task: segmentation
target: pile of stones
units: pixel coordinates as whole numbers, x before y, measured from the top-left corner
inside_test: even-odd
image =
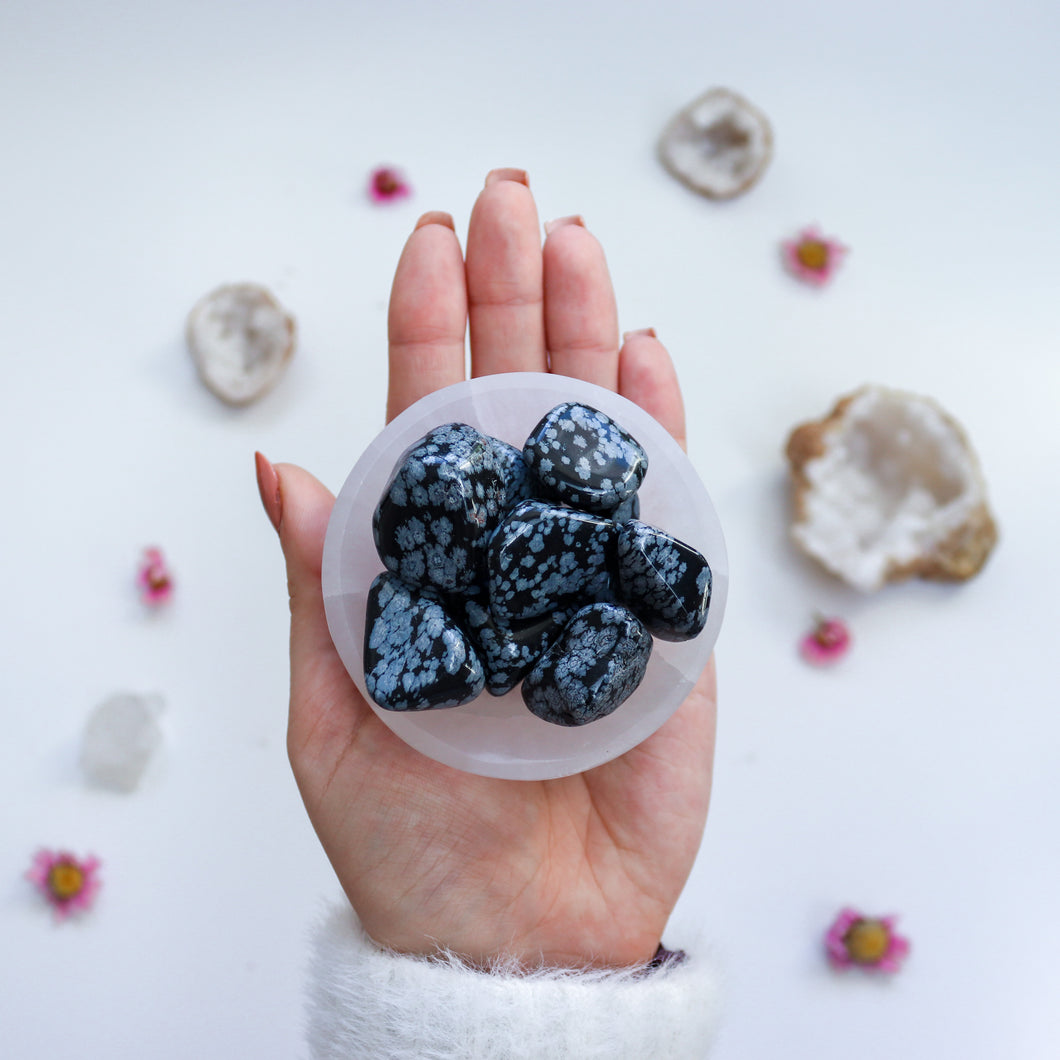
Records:
[[[655,636],[671,642],[693,638],[704,629],[711,596],[711,572],[705,556],[666,532],[639,520],[638,490],[648,469],[648,456],[637,441],[609,417],[587,405],[569,402],[554,407],[536,426],[522,450],[458,422],[432,429],[401,457],[373,515],[374,544],[386,570],[373,581],[368,597],[364,651],[365,685],[373,701],[386,710],[413,711],[458,706],[486,691],[500,697],[519,685],[529,711],[548,722],[579,726],[610,714],[632,694],[644,676]]]

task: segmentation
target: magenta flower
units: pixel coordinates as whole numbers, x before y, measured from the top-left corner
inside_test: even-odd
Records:
[[[822,286],[829,281],[849,250],[836,240],[825,236],[814,226],[807,226],[793,239],[782,242],[782,255],[785,266],[797,278],[814,286]]]
[[[898,971],[911,949],[909,940],[897,934],[894,929],[895,917],[870,918],[851,908],[844,908],[825,934],[825,943],[828,960],[836,969],[844,969],[852,966],[892,973]]]
[[[803,637],[798,644],[800,653],[807,662],[817,666],[829,665],[839,660],[849,649],[851,641],[849,630],[841,619],[818,616],[815,621],[814,629]]]
[[[137,574],[137,581],[143,601],[148,605],[157,606],[168,601],[173,591],[173,580],[161,551],[153,547],[145,549],[143,559]]]
[[[101,886],[98,873],[101,862],[92,855],[80,860],[73,855],[63,851],[55,853],[42,849],[35,856],[33,864],[26,874],[26,878],[33,883],[53,908],[57,917],[62,920],[73,913],[85,912],[90,908]]]
[[[371,173],[368,188],[369,197],[376,203],[384,203],[407,197],[411,194],[411,188],[399,169],[384,166],[378,168]]]

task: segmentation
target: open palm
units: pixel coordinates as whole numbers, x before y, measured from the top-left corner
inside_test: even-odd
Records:
[[[466,774],[432,761],[404,744],[375,715],[353,684],[330,640],[321,593],[321,556],[333,496],[307,472],[290,465],[272,466],[259,458],[259,481],[267,510],[277,525],[286,561],[291,602],[291,695],[287,750],[311,821],[362,924],[375,941],[403,952],[423,954],[445,947],[481,964],[508,957],[526,964],[624,966],[650,961],[697,853],[707,812],[714,743],[715,687],[712,663],[676,714],[645,742],[612,762],[575,776],[542,782],[504,781]],[[601,246],[576,217],[550,225],[542,247],[534,200],[520,171],[491,172],[473,210],[464,259],[449,215],[434,212],[421,218],[400,259],[391,294],[388,420],[428,393],[465,378],[465,331],[470,331],[472,375],[517,371],[550,371],[615,389],[651,413],[683,444],[684,418],[679,387],[667,352],[650,332],[630,333],[620,345],[614,297]]]

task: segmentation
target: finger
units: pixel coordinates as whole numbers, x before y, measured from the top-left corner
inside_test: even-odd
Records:
[[[468,233],[466,266],[473,376],[516,371],[546,371],[541,240],[537,212],[524,172],[516,170],[495,170],[490,173],[472,211]]]
[[[581,217],[570,217],[546,225],[547,235],[544,246],[545,324],[551,371],[598,384],[612,390],[618,386],[618,328],[615,298],[603,251],[597,240],[586,230]]]
[[[467,314],[465,275],[462,256],[451,218],[447,213],[431,212],[421,218],[406,244],[397,267],[391,291],[389,314],[389,381],[387,407],[387,422],[424,395],[464,379],[464,338]]]
[[[273,468],[275,489],[265,507],[275,519],[286,564],[291,616],[290,648],[291,664],[291,691],[288,741],[292,759],[304,754],[310,741],[321,749],[343,747],[354,727],[369,710],[349,677],[331,639],[324,608],[321,580],[321,568],[325,535],[334,500],[332,494],[309,473],[294,465],[280,464]],[[259,485],[263,485],[263,468],[259,461]],[[269,491],[262,486],[263,501]]]
[[[687,448],[686,423],[683,400],[675,368],[667,350],[656,337],[654,330],[650,328],[626,333],[619,357],[619,377],[618,390],[621,395],[633,401],[656,419],[675,439],[683,450]]]

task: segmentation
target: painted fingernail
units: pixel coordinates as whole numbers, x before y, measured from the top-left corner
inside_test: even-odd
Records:
[[[487,175],[485,182],[486,186],[503,181],[517,182],[529,187],[529,182],[528,173],[524,170],[516,168],[502,167],[490,171]]]
[[[637,337],[642,336],[652,338],[657,338],[656,330],[652,327],[628,331],[623,334],[623,342],[627,341],[632,337]]]
[[[550,234],[554,231],[562,227],[574,225],[575,226],[586,227],[584,219],[581,215],[572,215],[545,222],[544,229],[546,236]]]
[[[273,465],[259,452],[255,452],[255,463],[258,487],[263,506],[268,517],[275,530],[279,532],[280,523],[282,514],[282,502],[279,477]]]
[[[455,231],[455,225],[452,215],[444,211],[429,211],[418,218],[413,230],[417,230],[428,225],[436,224],[447,227]]]

